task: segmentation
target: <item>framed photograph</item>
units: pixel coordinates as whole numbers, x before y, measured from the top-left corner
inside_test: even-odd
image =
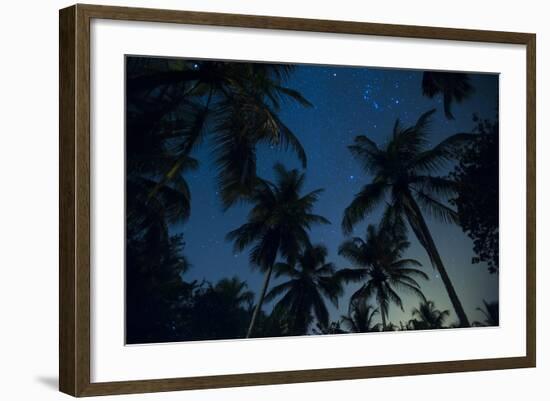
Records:
[[[60,390],[74,396],[86,396],[533,367],[536,360],[535,269],[535,34],[84,5],[76,5],[60,11]]]

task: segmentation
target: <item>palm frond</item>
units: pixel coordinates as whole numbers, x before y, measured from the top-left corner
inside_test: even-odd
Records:
[[[418,173],[427,172],[434,172],[444,167],[449,161],[453,160],[457,157],[457,153],[460,148],[470,143],[475,139],[476,135],[467,133],[458,133],[448,137],[432,148],[419,153],[416,157],[411,160],[408,168]]]
[[[301,163],[303,169],[307,166],[307,156],[305,151],[302,145],[299,140],[293,132],[282,121],[278,116],[274,116],[275,123],[277,124],[278,132],[277,140],[274,143],[272,139],[268,142],[273,145],[280,145],[283,149],[287,150],[289,148],[293,150]]]
[[[459,221],[457,212],[452,209],[448,206],[422,191],[416,191],[415,196],[421,208],[434,218],[440,221],[447,223],[454,223],[458,225]]]
[[[411,180],[411,189],[419,191],[433,198],[438,198],[442,200],[448,200],[455,196],[458,189],[458,184],[454,181],[444,177],[432,176],[418,175]]]
[[[338,250],[338,254],[344,257],[349,260],[353,263],[358,267],[363,267],[367,266],[370,262],[367,254],[366,256],[363,250],[365,245],[361,238],[356,237],[350,240],[346,240],[340,245]]]
[[[417,121],[414,127],[414,131],[419,132],[423,132],[427,131],[430,127],[431,123],[431,118],[436,111],[435,107],[434,109],[429,110],[421,115]]]
[[[301,106],[307,107],[311,107],[313,106],[299,91],[286,87],[279,85],[274,85],[275,89],[293,100],[298,102]]]
[[[267,303],[273,300],[290,289],[291,289],[294,283],[293,280],[290,280],[277,285],[272,288],[271,289],[266,295],[264,299]]]
[[[367,214],[373,211],[376,206],[382,201],[387,190],[387,186],[385,182],[380,181],[365,185],[360,192],[355,195],[353,200],[349,206],[345,209],[342,224],[342,228],[345,233],[350,233],[353,229],[354,225],[365,218]]]
[[[273,269],[275,276],[275,277],[286,276],[290,277],[295,278],[299,277],[299,273],[295,268],[295,267],[288,263],[279,262],[274,265]]]
[[[361,164],[361,166],[366,173],[371,173],[380,167],[384,162],[384,154],[381,152],[376,143],[365,135],[355,136],[353,145],[348,146],[348,148],[352,154]]]
[[[345,268],[338,270],[335,274],[335,278],[346,283],[355,282],[359,282],[363,281],[367,278],[369,274],[369,270],[364,268]]]
[[[324,302],[322,298],[318,292],[315,291],[311,293],[312,299],[313,310],[317,319],[321,325],[326,326],[328,325],[329,316],[328,311]]]
[[[234,241],[234,249],[239,252],[243,250],[250,244],[256,240],[258,236],[264,232],[264,228],[260,222],[250,222],[243,225],[236,229],[229,232],[226,236],[226,241]]]

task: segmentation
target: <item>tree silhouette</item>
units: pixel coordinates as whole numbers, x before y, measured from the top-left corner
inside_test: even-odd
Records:
[[[440,93],[443,97],[444,111],[447,118],[450,119],[454,119],[451,109],[452,103],[455,102],[459,103],[468,98],[474,91],[468,75],[463,73],[442,72],[430,71],[423,72],[422,89],[424,95],[430,98],[432,98]]]
[[[175,340],[179,334],[174,329],[174,320],[176,316],[173,309],[181,299],[190,296],[193,290],[193,284],[184,282],[180,276],[189,269],[189,263],[182,255],[184,243],[181,235],[154,237],[155,230],[149,230],[144,237],[131,235],[127,243],[126,278],[126,342],[130,344],[169,341]]]
[[[382,321],[382,329],[386,331],[388,313],[390,304],[394,304],[403,310],[403,306],[399,291],[404,290],[412,293],[423,299],[424,297],[416,278],[428,279],[427,274],[415,268],[422,265],[414,259],[402,259],[403,252],[409,247],[409,242],[405,240],[404,232],[381,224],[379,228],[372,225],[367,226],[366,236],[364,240],[358,237],[346,241],[339,247],[339,254],[349,260],[355,267],[340,270],[336,273],[337,279],[347,282],[362,282],[362,286],[353,294],[351,302],[365,302],[372,297],[377,301]]]
[[[347,315],[342,315],[341,320],[344,327],[347,328],[348,332],[355,333],[374,332],[380,330],[379,324],[374,324],[373,320],[376,315],[379,314],[379,310],[368,304],[365,299],[353,298],[350,301]]]
[[[403,224],[406,219],[420,243],[426,250],[433,266],[437,268],[461,325],[465,327],[469,327],[469,321],[443,263],[424,217],[422,211],[441,221],[449,223],[458,223],[457,213],[444,203],[456,193],[456,183],[446,178],[431,175],[456,155],[456,147],[470,140],[472,134],[455,134],[430,149],[428,139],[430,118],[436,110],[430,110],[422,115],[412,127],[402,128],[398,119],[395,124],[392,135],[386,145],[382,148],[366,136],[356,136],[354,144],[348,147],[352,153],[362,165],[365,171],[373,175],[371,182],[364,186],[345,210],[342,225],[345,233],[349,233],[358,222],[362,220],[379,204],[387,204],[387,215]]]
[[[236,338],[243,338],[246,334],[246,327],[252,313],[252,306],[254,294],[247,289],[247,284],[236,277],[222,279],[215,284],[205,283],[196,287],[191,296],[184,299],[175,307],[175,314],[177,318],[174,323],[178,341],[187,340],[206,340]]]
[[[241,280],[235,276],[234,277],[221,279],[213,288],[215,292],[225,299],[225,303],[236,308],[245,307],[248,309],[252,309],[254,297],[254,293],[248,290],[247,282]]]
[[[256,147],[263,144],[281,149],[292,148],[305,168],[306,162],[305,152],[295,135],[281,120],[278,115],[282,101],[290,100],[307,107],[310,103],[298,92],[284,85],[293,70],[292,66],[280,64],[248,63],[209,61],[192,61],[176,59],[146,59],[129,56],[127,64],[127,153],[133,158],[128,163],[128,168],[132,171],[139,168],[157,176],[160,185],[178,178],[181,167],[190,156],[192,151],[206,141],[212,144],[218,171],[218,182],[221,199],[224,207],[229,207],[239,200],[249,196],[256,186]],[[157,163],[168,153],[171,157],[170,163]]]
[[[479,311],[484,315],[485,319],[483,322],[476,321],[472,324],[475,326],[499,326],[499,301],[488,302],[483,299],[483,308],[479,307],[475,309]]]
[[[426,300],[419,304],[419,307],[412,310],[412,314],[414,319],[410,321],[411,326],[416,330],[437,329],[445,328],[444,327],[445,320],[449,317],[450,313],[448,310],[441,311],[435,308],[434,302],[430,300]]]
[[[310,245],[308,230],[315,224],[329,224],[328,220],[323,217],[312,213],[313,207],[323,189],[318,189],[301,196],[301,192],[305,181],[305,174],[301,173],[295,169],[288,171],[282,164],[275,164],[276,183],[272,183],[264,180],[259,181],[251,198],[253,206],[249,213],[247,222],[227,235],[227,239],[234,242],[234,247],[236,251],[240,252],[254,243],[249,255],[251,265],[257,267],[265,273],[264,282],[247,333],[247,337],[251,336],[258,314],[261,309],[269,284],[275,262],[279,255],[291,264],[295,262],[303,249]]]
[[[274,267],[276,277],[283,276],[288,277],[288,280],[273,287],[265,297],[265,302],[280,298],[275,307],[284,309],[289,322],[288,326],[290,331],[293,335],[306,335],[314,314],[320,325],[324,327],[328,326],[329,313],[325,304],[325,298],[336,306],[342,291],[341,285],[332,278],[335,270],[333,264],[326,262],[327,248],[321,245],[313,246],[307,246],[297,258],[295,264],[285,263],[277,263]]]
[[[499,260],[499,122],[481,121],[475,117],[477,125],[474,131],[475,139],[469,144],[460,150],[457,164],[448,177],[457,182],[457,193],[449,202],[457,208],[460,225],[465,233],[473,240],[474,250],[477,256],[473,258],[472,263],[486,262],[490,273],[498,273]]]

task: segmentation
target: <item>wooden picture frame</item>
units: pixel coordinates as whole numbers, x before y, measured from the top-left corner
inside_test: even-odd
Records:
[[[535,251],[535,74],[536,62],[535,58],[536,38],[534,34],[351,22],[148,9],[87,5],[75,5],[60,11],[60,87],[60,176],[59,208],[60,222],[59,359],[59,387],[62,392],[75,396],[87,396],[243,386],[367,378],[534,367],[536,362]],[[526,295],[526,356],[520,357],[482,359],[389,365],[255,373],[129,381],[92,383],[90,379],[90,253],[90,21],[94,18],[116,20],[174,23],[231,27],[252,28],[414,38],[526,45],[527,99],[527,176]]]

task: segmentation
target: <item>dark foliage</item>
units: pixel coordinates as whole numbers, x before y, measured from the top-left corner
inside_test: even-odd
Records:
[[[488,302],[485,300],[483,300],[483,307],[475,308],[483,314],[484,318],[484,322],[475,321],[472,326],[499,326],[499,302],[497,301]]]
[[[366,299],[356,299],[352,298],[349,303],[348,314],[341,316],[341,323],[349,332],[354,333],[377,332],[383,328],[380,325],[373,322],[374,317],[379,313],[379,310],[369,305]],[[387,323],[386,328],[387,330]]]
[[[126,279],[126,343],[142,343],[172,341],[179,335],[174,329],[176,314],[174,308],[180,300],[190,297],[193,291],[193,285],[182,281],[181,276],[189,267],[187,261],[180,255],[184,244],[181,236],[165,237],[155,237],[150,230],[143,238],[132,237],[127,244]]]
[[[306,107],[311,104],[298,92],[284,85],[293,68],[289,65],[211,61],[193,61],[178,59],[164,59],[127,57],[127,140],[128,170],[131,175],[138,172],[158,181],[156,190],[173,181],[181,181],[181,173],[196,148],[206,142],[212,147],[218,172],[218,185],[223,206],[227,207],[250,196],[257,182],[256,169],[256,152],[258,146],[265,145],[280,149],[292,149],[305,168],[306,158],[304,149],[294,134],[277,115],[283,102],[292,101]]]
[[[463,148],[460,154],[458,164],[450,175],[451,179],[457,182],[457,196],[451,199],[450,203],[456,206],[460,224],[463,230],[473,241],[476,257],[472,258],[472,263],[486,262],[490,273],[498,273],[499,261],[499,128],[498,122],[486,121],[478,121],[475,131],[476,139]]]
[[[422,86],[423,95],[432,98],[440,93],[442,95],[445,115],[449,119],[454,119],[451,109],[453,102],[459,103],[468,98],[473,93],[474,89],[470,83],[470,80],[468,74],[447,72],[427,71],[423,73]]]
[[[441,311],[436,308],[434,302],[429,300],[425,300],[420,303],[419,307],[412,310],[413,319],[409,321],[409,328],[415,330],[419,330],[440,329],[445,328],[444,324],[450,314],[449,310],[445,310]]]
[[[210,284],[204,284],[195,289],[192,296],[180,303],[176,312],[177,319],[175,326],[178,341],[199,340],[209,340],[233,338],[244,338],[246,333],[246,327],[252,313],[253,301],[253,293],[247,290],[247,284],[234,277],[230,279],[223,279],[214,285]]]
[[[183,282],[180,278],[174,278],[173,286],[169,287],[165,284],[161,287],[154,287],[147,285],[132,285],[132,295],[128,294],[128,314],[127,343],[131,344],[223,339],[232,338],[245,338],[246,328],[252,314],[253,302],[253,293],[248,290],[246,284],[235,277],[230,279],[222,279],[214,285],[206,282],[200,284]]]

